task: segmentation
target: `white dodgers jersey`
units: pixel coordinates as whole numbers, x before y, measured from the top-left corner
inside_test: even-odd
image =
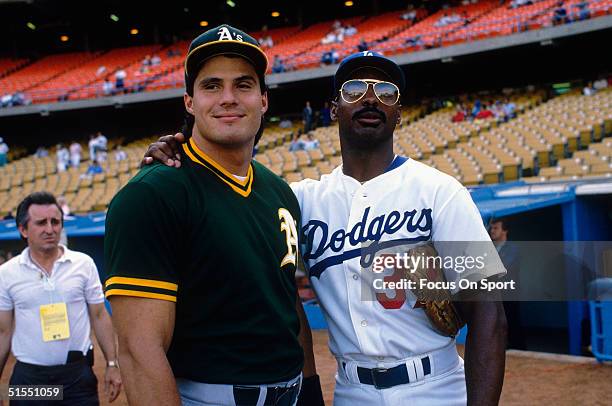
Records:
[[[361,256],[370,243],[381,243],[434,241],[479,241],[490,247],[496,258],[494,265],[486,268],[478,278],[484,278],[505,272],[468,190],[452,177],[417,161],[397,156],[386,172],[363,183],[343,174],[342,165],[319,181],[305,180],[291,185],[296,195],[302,211],[302,255],[308,269],[311,283],[329,325],[330,349],[335,356],[357,361],[373,360],[386,361],[400,360],[448,346],[453,339],[442,335],[435,331],[422,308],[415,308],[415,296],[399,291],[373,294],[373,300],[364,299],[364,288]]]

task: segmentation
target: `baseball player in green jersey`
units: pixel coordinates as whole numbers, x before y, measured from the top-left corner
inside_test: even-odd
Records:
[[[159,163],[142,169],[112,200],[106,219],[105,256],[107,271],[105,290],[113,311],[113,319],[119,338],[119,360],[129,402],[138,405],[295,405],[302,386],[301,403],[322,405],[322,396],[314,364],[310,331],[299,300],[295,283],[298,243],[297,225],[301,222],[298,203],[288,184],[250,158],[268,103],[264,79],[268,60],[253,38],[231,26],[223,25],[202,34],[191,43],[185,63],[185,109],[193,118],[190,138],[182,150],[186,158],[178,170]]]

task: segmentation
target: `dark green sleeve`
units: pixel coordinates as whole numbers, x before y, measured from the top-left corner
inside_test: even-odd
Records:
[[[179,288],[178,277],[182,255],[180,242],[182,233],[180,221],[176,208],[167,194],[157,190],[154,186],[144,182],[130,182],[116,196],[110,205],[106,220],[104,250],[106,268],[105,293],[107,298],[113,295],[118,295],[151,298],[176,302],[177,292]]]

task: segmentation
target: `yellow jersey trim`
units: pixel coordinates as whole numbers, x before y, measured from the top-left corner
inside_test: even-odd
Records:
[[[110,289],[105,293],[105,297],[107,298],[114,295],[119,296],[127,296],[136,297],[149,298],[163,300],[173,302],[177,302],[177,298],[174,296],[156,293],[130,290],[122,289]]]
[[[116,276],[108,279],[105,283],[105,288],[113,284],[120,284],[137,286],[146,287],[158,288],[173,291],[175,292],[178,291],[178,285],[174,283],[145,279],[126,277],[122,277]]]
[[[231,187],[235,192],[244,197],[248,197],[251,192],[253,180],[253,169],[250,163],[246,178],[244,181],[238,179],[209,157],[195,145],[193,139],[189,139],[189,145],[183,143],[183,149],[187,156],[194,162],[208,169],[216,175],[221,180]],[[192,148],[193,152],[189,149],[189,146]]]

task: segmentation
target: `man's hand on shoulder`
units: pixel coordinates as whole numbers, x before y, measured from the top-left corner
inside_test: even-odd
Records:
[[[185,136],[180,132],[173,135],[168,135],[160,137],[156,142],[150,144],[141,163],[141,167],[151,164],[155,161],[158,161],[168,166],[179,168],[181,165],[181,153],[180,155],[181,146],[180,145],[186,142]]]

